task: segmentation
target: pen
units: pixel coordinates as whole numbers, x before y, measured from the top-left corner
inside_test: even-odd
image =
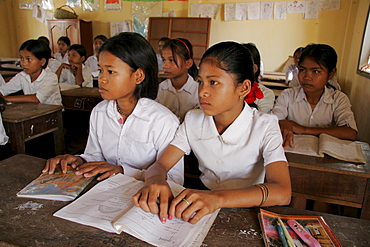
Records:
[[[288,247],[288,244],[286,239],[285,236],[284,232],[279,222],[277,222],[277,225],[276,225],[278,233],[283,245],[283,247]]]
[[[292,238],[291,237],[286,228],[284,225],[284,224],[280,218],[277,218],[279,223],[280,224],[282,229],[284,233],[289,247],[295,247],[295,245]]]

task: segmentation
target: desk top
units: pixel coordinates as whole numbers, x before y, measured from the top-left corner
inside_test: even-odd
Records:
[[[53,213],[69,203],[64,202],[16,197],[16,193],[39,175],[45,163],[44,159],[33,157],[22,153],[0,162],[0,182],[3,186],[0,192],[0,232],[5,233],[0,235],[0,241],[22,246],[116,246],[151,246],[125,233],[118,235],[51,216]],[[222,209],[215,221],[203,243],[204,246],[264,246],[257,217],[258,208],[236,208],[232,209]],[[332,229],[343,246],[370,246],[370,221],[326,214],[321,214]],[[286,207],[270,207],[266,210],[284,214],[299,215],[318,215],[318,213]],[[91,188],[95,181],[87,189]],[[352,231],[348,229],[357,229]]]
[[[6,78],[15,76],[18,72],[19,74],[19,71],[14,71],[0,70],[0,72],[1,76],[5,79]]]
[[[36,103],[14,103],[7,105],[6,110],[2,113],[2,117],[3,121],[17,123],[32,119],[58,111],[63,109],[63,106],[57,105],[52,105]]]
[[[365,157],[367,162],[366,164],[357,164],[339,160],[326,155],[323,157],[317,157],[295,154],[290,153],[286,153],[287,160],[289,161],[289,165],[293,167],[306,168],[311,170],[324,171],[329,171],[333,173],[347,174],[361,177],[370,178],[370,149],[369,144],[362,142],[358,142],[361,146]]]
[[[98,98],[102,98],[98,88],[96,87],[90,87],[92,88],[86,87],[83,87],[79,88],[73,89],[62,91],[61,90],[61,95],[63,96],[67,96],[84,97],[89,97]]]

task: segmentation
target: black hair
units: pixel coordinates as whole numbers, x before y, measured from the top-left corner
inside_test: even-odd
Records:
[[[145,98],[155,99],[157,97],[158,87],[158,65],[156,55],[151,45],[144,37],[137,33],[131,32],[122,32],[108,39],[99,49],[99,55],[102,51],[106,51],[119,58],[131,67],[133,72],[138,69],[142,69],[145,75],[144,80],[139,84],[137,84],[134,92],[134,96],[136,99]]]
[[[257,65],[258,70],[254,73],[255,77],[254,82],[258,82],[259,81],[260,71],[260,60],[261,62],[260,54],[256,46],[252,43],[243,44],[243,46],[249,50],[252,56],[254,64]]]
[[[158,41],[158,44],[161,40],[162,41],[166,42],[171,39],[167,37],[161,37]]]
[[[104,35],[98,35],[94,37],[94,41],[97,39],[99,39],[103,41],[104,42],[106,42],[108,38]]]
[[[82,45],[78,44],[74,44],[70,46],[68,50],[70,51],[71,50],[75,50],[81,57],[84,56],[85,58],[84,60],[86,60],[86,55],[87,53],[86,48]]]
[[[310,44],[305,47],[299,60],[298,65],[300,65],[306,58],[310,58],[314,60],[318,65],[327,69],[329,73],[333,72],[336,68],[337,60],[338,59],[337,54],[334,48],[329,45],[325,44]],[[331,87],[335,89],[337,89],[332,85],[328,83],[327,82],[327,87]]]
[[[226,41],[224,42],[218,43],[209,48],[204,54],[201,60],[200,64],[205,63],[210,63],[215,66],[233,75],[236,85],[242,83],[246,79],[251,81],[251,86],[253,86],[254,80],[254,63],[251,52],[241,44],[231,41]]]
[[[72,45],[71,44],[71,43],[70,39],[66,36],[61,36],[57,41],[57,42],[62,41],[68,46]]]
[[[38,37],[38,40],[41,40],[46,42],[48,46],[50,46],[50,42],[48,38],[45,36],[42,36]]]
[[[298,52],[303,52],[304,48],[305,47],[299,47],[294,51],[293,56]]]
[[[26,50],[33,54],[36,58],[40,60],[44,58],[45,58],[46,62],[45,63],[42,67],[45,68],[47,67],[48,61],[51,55],[51,51],[50,47],[46,44],[46,42],[41,40],[37,40],[31,39],[32,40],[28,40],[21,44],[19,51],[24,50]]]
[[[189,40],[188,40],[184,38],[179,38],[175,39],[171,39],[167,41],[163,47],[163,49],[168,48],[168,46],[171,50],[174,58],[175,65],[178,66],[178,63],[175,54],[179,56],[185,61],[190,60],[188,59],[193,59],[193,63],[192,66],[188,69],[188,73],[195,79],[197,77],[198,73],[198,69],[193,58],[193,50],[192,45]]]

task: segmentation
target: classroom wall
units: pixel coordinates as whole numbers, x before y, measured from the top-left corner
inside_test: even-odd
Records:
[[[359,53],[369,4],[369,0],[342,0],[340,10],[320,11],[318,19],[303,19],[301,14],[287,14],[286,20],[265,20],[223,21],[223,3],[248,2],[256,2],[256,0],[237,1],[233,0],[190,0],[186,1],[163,1],[163,12],[175,10],[177,17],[187,17],[192,3],[217,3],[221,5],[221,9],[211,24],[210,45],[226,40],[233,40],[241,42],[253,42],[259,48],[264,65],[266,71],[279,71],[284,63],[297,47],[306,45],[310,43],[324,43],[332,45],[336,49],[339,58],[338,65],[338,78],[343,90],[349,97],[352,103],[359,129],[358,139],[370,143],[370,120],[368,114],[364,114],[363,109],[370,109],[370,88],[368,84],[370,80],[356,74]],[[0,57],[17,57],[17,49],[23,41],[43,35],[48,36],[47,27],[33,18],[31,10],[22,10],[18,8],[18,1],[6,0],[0,0],[0,11],[6,15],[0,15],[0,25],[5,28],[0,29],[0,37],[10,37],[2,40],[6,45],[0,45]],[[100,0],[100,12],[84,12],[79,8],[74,8],[80,19],[93,20],[93,35],[102,34],[110,36],[109,23],[128,19],[132,20],[131,12],[132,2],[122,1],[122,11],[103,11],[103,0]],[[65,4],[65,0],[54,0],[55,8]],[[275,2],[280,0],[269,0]]]

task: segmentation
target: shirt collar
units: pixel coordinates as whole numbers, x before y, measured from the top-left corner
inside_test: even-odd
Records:
[[[46,73],[45,69],[42,69],[41,73],[40,74],[37,79],[33,82],[32,83],[38,82],[43,80],[46,75]],[[31,76],[23,71],[22,70],[20,74],[28,80],[31,81]]]
[[[194,81],[192,77],[188,74],[188,77],[186,82],[183,87],[178,90],[178,92],[184,91],[185,92],[189,94],[191,94],[192,90],[191,89],[193,80]],[[167,83],[164,84],[163,87],[164,90],[175,91],[176,91],[172,85],[171,81],[172,80],[168,79]]]
[[[133,111],[130,115],[129,117],[134,117],[142,120],[146,122],[148,122],[150,121],[149,116],[148,109],[150,101],[143,98],[141,99],[139,99]],[[108,104],[108,116],[115,120],[117,123],[120,116],[117,111],[116,108],[116,104],[115,100],[110,100]]]
[[[335,89],[330,89],[325,86],[324,88],[324,92],[320,99],[321,102],[321,99],[324,103],[329,104],[333,104],[334,102],[334,98],[333,100],[332,94],[334,90]],[[302,87],[299,87],[299,90],[295,100],[295,102],[299,102],[303,100],[304,100],[308,102],[307,99],[306,95]]]

